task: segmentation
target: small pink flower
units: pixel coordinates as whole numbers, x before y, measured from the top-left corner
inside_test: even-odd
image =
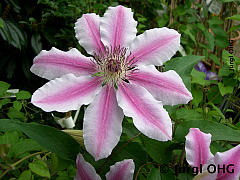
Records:
[[[37,106],[48,112],[53,111],[65,112],[79,109],[82,105],[91,103],[85,111],[83,130],[84,143],[88,152],[92,154],[96,160],[109,156],[119,140],[122,132],[122,122],[124,115],[132,117],[134,125],[145,135],[151,138],[161,141],[171,140],[172,136],[172,124],[169,115],[162,105],[173,105],[187,103],[192,99],[192,95],[186,88],[181,78],[175,71],[159,72],[153,65],[161,65],[172,57],[180,47],[180,35],[176,30],[165,28],[157,28],[149,30],[140,35],[136,36],[137,31],[136,27],[137,23],[133,18],[133,13],[130,8],[126,8],[122,6],[109,7],[102,18],[95,14],[85,14],[76,22],[75,26],[76,36],[80,44],[92,57],[86,57],[74,48],[67,52],[63,52],[53,47],[50,51],[43,51],[35,58],[31,71],[39,76],[51,80],[35,92],[32,97],[32,103]]]
[[[114,165],[110,167],[110,171],[106,174],[106,179],[109,180],[131,180],[133,177],[135,167],[134,163],[132,159],[128,159],[120,162],[115,163]],[[100,176],[97,174],[93,166],[89,163],[85,161],[81,154],[80,153],[77,157],[76,163],[77,167],[77,171],[76,175],[75,180],[101,180]]]
[[[210,152],[211,134],[206,134],[202,132],[197,128],[191,128],[186,138],[185,148],[186,152],[186,159],[190,166],[200,168],[201,165],[203,168],[203,173],[196,176],[196,179],[201,180],[239,180],[240,172],[240,145],[237,146],[229,150],[222,153],[217,152],[215,156]],[[214,167],[216,167],[215,172],[214,171]]]

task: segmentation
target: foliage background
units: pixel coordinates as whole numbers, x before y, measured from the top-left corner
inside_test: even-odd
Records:
[[[184,146],[185,137],[190,127],[198,127],[204,132],[213,134],[213,142],[211,146],[212,153],[221,152],[233,147],[240,143],[240,108],[239,85],[240,59],[239,40],[230,45],[228,41],[237,36],[240,29],[239,0],[212,0],[209,5],[203,0],[196,1],[192,0],[149,0],[145,1],[137,0],[114,1],[92,0],[85,1],[71,0],[2,0],[0,4],[0,74],[1,80],[0,89],[0,179],[49,179],[73,179],[75,175],[75,159],[78,152],[83,153],[86,160],[90,162],[102,177],[109,170],[109,166],[126,158],[133,158],[136,166],[134,179],[192,179],[193,175],[191,172],[174,173],[174,167],[186,166]],[[81,130],[75,134],[76,141],[69,135],[61,131],[61,127],[55,122],[51,113],[46,113],[29,104],[31,95],[36,90],[47,81],[34,75],[29,71],[34,57],[43,49],[49,50],[53,46],[62,50],[67,50],[72,47],[77,47],[83,54],[87,54],[77,41],[74,31],[74,24],[82,14],[94,12],[102,16],[108,6],[115,6],[119,4],[132,8],[134,12],[134,17],[138,22],[138,34],[142,33],[148,29],[165,26],[176,29],[181,35],[182,50],[176,54],[174,58],[162,67],[158,67],[159,71],[165,71],[173,69],[179,73],[188,89],[192,92],[194,99],[188,105],[172,106],[165,106],[174,123],[174,137],[172,142],[160,142],[150,139],[139,133],[132,123],[132,119],[125,117],[123,124],[123,132],[120,142],[109,158],[95,162],[91,156],[85,151],[82,142]],[[205,80],[206,74],[197,71],[193,68],[199,61],[203,61],[207,69],[218,74],[218,80]],[[81,129],[84,109],[82,106],[75,129]],[[230,57],[230,48],[233,48],[234,62],[231,69]],[[6,92],[10,89],[16,88],[21,90],[16,94]],[[69,114],[53,113],[59,117],[69,116]],[[168,173],[166,173],[164,167],[168,167]]]

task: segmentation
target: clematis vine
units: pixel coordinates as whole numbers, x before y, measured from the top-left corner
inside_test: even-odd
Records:
[[[222,153],[217,152],[215,156],[210,152],[211,134],[206,134],[202,132],[197,128],[191,128],[186,138],[185,148],[186,152],[186,159],[190,166],[197,168],[202,168],[202,173],[201,173],[195,177],[195,180],[239,180],[240,172],[240,145],[237,146],[229,150]]]
[[[122,122],[124,115],[131,117],[136,128],[148,137],[161,141],[171,140],[172,136],[172,124],[169,115],[162,105],[173,105],[187,103],[192,99],[192,95],[186,88],[181,78],[176,72],[172,70],[162,73],[157,70],[154,65],[158,66],[169,60],[176,52],[179,48],[180,44],[180,35],[176,30],[165,28],[157,28],[149,30],[140,35],[136,36],[137,30],[136,28],[137,24],[133,17],[133,13],[130,8],[126,8],[120,5],[116,7],[109,7],[102,18],[93,13],[89,14],[85,14],[76,22],[75,27],[76,37],[79,41],[80,45],[90,54],[90,57],[83,56],[77,49],[73,48],[66,52],[53,48],[49,51],[42,50],[39,55],[35,57],[31,70],[33,73],[50,81],[40,88],[33,94],[31,102],[35,105],[48,112],[53,111],[66,112],[79,109],[83,105],[90,104],[85,111],[83,126],[83,137],[86,150],[98,160],[109,156],[119,140],[122,132]]]
[[[131,180],[133,177],[135,167],[134,163],[132,159],[127,159],[116,163],[110,167],[110,171],[106,174],[106,179],[109,180]],[[76,163],[77,167],[77,171],[76,175],[75,180],[101,180],[100,176],[97,174],[94,168],[90,163],[86,162],[81,154],[80,153],[77,157]]]

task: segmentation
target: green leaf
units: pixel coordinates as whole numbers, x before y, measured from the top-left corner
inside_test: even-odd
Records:
[[[170,180],[175,179],[175,177],[173,171],[168,167],[166,166],[168,165],[162,164],[161,163],[160,168],[152,168],[147,178],[147,180]]]
[[[213,51],[215,43],[214,45],[214,36],[208,31],[206,30],[202,33],[204,33],[204,35],[206,38],[208,42],[207,46],[208,46],[211,51]]]
[[[181,76],[190,76],[191,72],[193,68],[200,60],[204,58],[204,56],[201,56],[189,55],[187,56],[186,56],[174,58],[167,63],[165,67],[165,70],[174,70]]]
[[[5,105],[11,102],[11,100],[6,98],[4,99],[0,99],[0,110],[4,104]]]
[[[80,146],[71,136],[55,128],[49,126],[37,124],[28,123],[24,123],[14,120],[4,119],[0,119],[0,131],[15,130],[21,131],[31,138],[38,142],[39,144],[47,150],[57,154],[60,157],[64,159],[71,160],[75,160],[77,156],[77,154],[81,151]]]
[[[240,14],[235,14],[237,15],[234,15],[230,17],[226,18],[228,19],[240,21]]]
[[[8,43],[21,50],[23,48],[21,47],[26,47],[27,43],[27,37],[26,32],[22,31],[20,26],[14,22],[9,21],[5,21],[3,22],[4,28],[0,28],[0,33],[3,39],[8,42]]]
[[[169,141],[167,142],[162,142],[155,140],[147,138],[144,138],[144,144],[146,151],[155,162],[162,163],[166,163],[170,161],[171,161],[172,153],[171,149],[170,148],[172,144],[173,143]]]
[[[225,63],[220,69],[218,75],[219,77],[228,76],[233,72],[229,70],[229,65],[228,67]]]
[[[229,86],[224,86],[224,84],[220,82],[218,84],[219,90],[222,96],[227,95],[225,94],[230,94],[233,92],[233,88],[235,87]]]
[[[38,54],[42,49],[42,45],[41,38],[40,34],[33,34],[31,38],[31,45],[35,53]]]
[[[23,171],[17,180],[31,180],[31,177],[32,175],[30,170],[26,170],[24,171]]]
[[[193,120],[189,121],[185,121],[179,125],[177,127],[175,133],[175,139],[181,142],[185,142],[185,136],[189,133],[189,129],[192,128],[198,128],[205,133],[211,133],[212,137],[212,141],[220,140],[229,141],[234,141],[239,142],[240,140],[240,130],[235,130],[229,127],[219,123],[213,122],[215,121],[201,120],[197,121]]]
[[[22,107],[22,103],[18,101],[14,101],[13,103],[13,107],[17,110],[20,111]]]
[[[203,24],[198,23],[197,26],[203,33],[208,42],[208,45],[207,43],[206,47],[203,46],[205,45],[201,45],[205,48],[208,48],[212,51],[213,51],[214,47],[214,37]]]
[[[7,114],[10,119],[14,119],[25,120],[25,114],[23,112],[19,111],[16,109],[12,107],[8,110],[8,113]]]
[[[188,55],[189,56],[178,57],[171,60],[167,63],[165,67],[165,71],[170,70],[174,70],[180,75],[188,89],[190,89],[191,82],[191,78],[190,76],[191,72],[194,67],[200,60],[204,58],[204,56],[200,56]]]
[[[215,111],[221,116],[224,121],[225,119],[225,117],[219,108],[214,105],[214,104],[210,102],[211,103],[207,103],[212,106]]]
[[[6,92],[10,86],[11,85],[5,82],[1,81],[0,82],[0,96],[3,96]]]
[[[221,65],[219,58],[214,54],[210,54],[209,57],[211,59],[218,65]]]
[[[19,157],[24,153],[34,151],[39,151],[44,149],[34,140],[32,139],[24,139],[19,141],[14,144],[12,144],[8,155],[10,157]]]
[[[152,168],[147,179],[148,180],[161,180],[160,169],[154,168]]]
[[[208,20],[208,22],[210,26],[215,25],[223,24],[225,22],[223,21],[217,17],[213,16],[212,18]]]
[[[16,143],[19,139],[19,136],[17,131],[7,131],[9,132],[5,132],[4,135],[0,136],[0,144],[12,144]]]
[[[187,28],[184,32],[184,34],[188,35],[192,41],[196,44],[196,42],[195,35],[191,32],[189,28]]]
[[[33,172],[37,174],[42,177],[46,177],[50,178],[50,175],[49,170],[46,163],[45,162],[40,160],[37,160],[32,163],[29,163],[29,167],[31,170]]]
[[[31,97],[31,93],[27,91],[22,90],[16,94],[16,98],[19,100],[24,99],[30,99]]]
[[[207,83],[206,79],[205,81],[206,77],[206,74],[204,72],[200,72],[194,69],[193,69],[191,74],[192,78],[192,83],[199,84],[203,86],[205,86]]]
[[[0,28],[4,28],[4,21],[1,17],[0,20]]]
[[[200,113],[196,112],[197,111],[192,109],[180,108],[182,109],[178,109],[176,112],[176,117],[177,119],[192,120],[202,120],[203,118],[203,117]]]
[[[192,88],[191,91],[193,98],[192,102],[194,106],[195,105],[197,107],[199,103],[203,100],[203,92],[200,90],[196,88]]]

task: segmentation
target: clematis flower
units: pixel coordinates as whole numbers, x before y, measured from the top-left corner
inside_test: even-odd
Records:
[[[200,61],[195,67],[196,70],[200,72],[204,72],[206,75],[205,81],[206,80],[218,80],[218,76],[215,72],[209,71],[208,71],[206,67],[203,63],[203,62]]]
[[[185,148],[186,152],[186,159],[190,166],[200,168],[202,165],[203,172],[196,176],[194,180],[239,180],[240,172],[240,145],[237,146],[229,150],[222,153],[217,152],[215,156],[210,152],[211,134],[206,134],[202,132],[197,128],[191,128],[186,138]]]
[[[131,117],[136,128],[148,137],[161,141],[171,140],[172,136],[172,124],[169,115],[162,105],[173,105],[187,103],[192,99],[192,95],[186,88],[181,78],[175,71],[159,72],[154,65],[161,65],[172,57],[176,52],[180,45],[180,35],[176,30],[165,28],[157,28],[149,30],[140,35],[136,36],[137,31],[136,27],[137,23],[133,18],[133,13],[130,8],[126,8],[122,6],[109,7],[102,18],[95,14],[85,14],[76,22],[75,26],[76,36],[80,43],[91,56],[87,57],[81,54],[78,50],[74,48],[66,52],[53,48],[49,51],[42,50],[39,55],[35,57],[31,70],[33,73],[50,81],[39,89],[33,94],[31,102],[35,105],[48,112],[53,111],[65,112],[78,109],[84,104],[90,104],[85,111],[83,126],[83,134],[86,150],[98,160],[109,156],[119,140],[122,132],[122,122],[124,115]]]
[[[134,163],[132,159],[128,159],[120,162],[115,163],[114,165],[110,167],[110,171],[106,174],[106,179],[109,180],[131,180],[133,177],[135,167]],[[81,154],[80,153],[77,157],[76,163],[77,167],[77,171],[76,175],[75,180],[101,180],[100,176],[97,174],[94,168],[90,163],[86,162]]]

